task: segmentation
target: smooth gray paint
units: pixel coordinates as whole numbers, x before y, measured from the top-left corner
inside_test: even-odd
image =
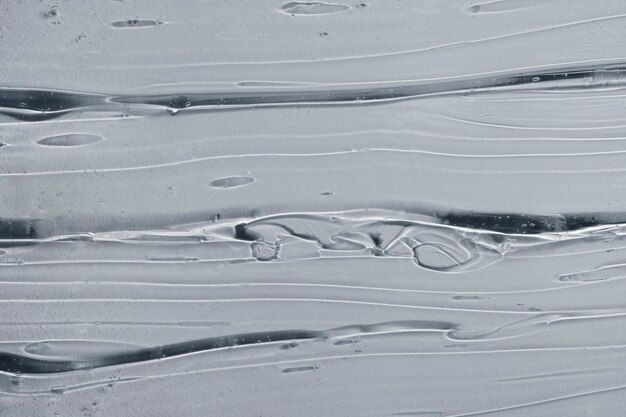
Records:
[[[626,103],[626,6],[623,1],[505,0],[488,2],[457,0],[318,2],[189,0],[180,2],[146,0],[41,2],[8,0],[0,8],[0,416],[204,416],[621,416],[626,402],[626,289]]]

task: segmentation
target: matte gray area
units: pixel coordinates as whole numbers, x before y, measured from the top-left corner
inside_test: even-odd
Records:
[[[66,0],[55,3],[7,0],[0,9],[0,416],[429,416],[621,416],[626,402],[626,179],[626,5],[623,1],[525,0],[366,0],[361,2]]]

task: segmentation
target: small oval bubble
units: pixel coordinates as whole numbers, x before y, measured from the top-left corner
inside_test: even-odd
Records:
[[[49,18],[54,18],[59,16],[60,15],[58,11],[54,7],[43,13],[44,17]]]
[[[458,295],[451,297],[454,300],[466,301],[470,301],[481,300],[485,298],[485,297],[480,296],[476,295]]]
[[[282,373],[288,373],[307,372],[314,371],[320,368],[316,366],[301,366],[303,367],[298,367],[286,368],[282,370]]]
[[[352,345],[358,343],[359,343],[359,341],[352,339],[342,339],[335,342],[334,343],[335,346],[339,346]]]
[[[286,14],[289,14],[293,16],[300,15],[319,15],[336,13],[345,11],[351,8],[349,5],[321,2],[289,2],[284,4],[280,7],[280,11]]]
[[[38,144],[45,146],[68,147],[82,146],[91,144],[96,143],[103,140],[101,136],[90,134],[62,134],[64,135],[59,135],[43,138],[37,141]]]
[[[234,188],[244,186],[252,183],[256,181],[255,178],[244,176],[234,176],[230,177],[227,177],[214,180],[209,184],[213,187],[226,189],[229,188]]]
[[[34,342],[36,343],[31,343],[23,347],[24,352],[35,355],[46,355],[50,350],[51,349],[49,344],[45,342]]]
[[[280,349],[283,350],[288,350],[293,349],[299,346],[299,343],[293,341],[288,343],[287,343],[280,346]]]
[[[157,26],[160,22],[150,19],[130,19],[126,20],[116,21],[110,25],[114,28],[144,28]]]

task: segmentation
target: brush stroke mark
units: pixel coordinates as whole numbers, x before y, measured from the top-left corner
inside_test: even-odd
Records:
[[[37,358],[8,352],[0,353],[0,371],[13,373],[30,374],[40,374],[59,373],[98,368],[167,358],[197,352],[239,346],[277,342],[288,340],[303,340],[321,337],[323,333],[312,331],[299,331],[280,331],[239,334],[196,340],[150,348],[131,350],[116,354],[105,355],[79,360],[56,360],[48,358]]]
[[[108,96],[88,93],[4,88],[0,89],[0,113],[23,121],[41,121],[61,116],[70,112],[92,108],[100,110],[119,110],[120,105],[154,106],[175,114],[186,109],[224,110],[230,108],[247,108],[304,105],[328,105],[380,103],[396,100],[431,96],[436,95],[485,92],[505,89],[536,88],[584,88],[605,87],[609,85],[623,85],[626,81],[626,67],[608,65],[601,67],[575,67],[546,72],[527,72],[477,77],[466,77],[437,81],[397,84],[391,84],[385,87],[374,87],[367,84],[350,86],[349,88],[285,90],[274,89],[263,91],[216,93],[205,93]]]
[[[353,335],[365,336],[369,334],[376,334],[402,332],[448,332],[456,329],[456,325],[451,323],[431,321],[401,321],[368,325],[351,325],[324,331],[304,330],[287,330],[236,334],[195,340],[159,346],[153,348],[127,349],[121,352],[96,355],[73,360],[44,357],[45,351],[38,352],[36,356],[30,356],[9,352],[0,352],[0,371],[9,373],[30,374],[41,374],[60,373],[129,364],[173,357],[199,352],[242,346],[267,344],[288,341],[288,342],[335,339]],[[34,346],[46,346],[45,341]],[[283,344],[279,349],[284,350]]]
[[[455,228],[492,232],[489,237],[497,242],[505,239],[507,235],[537,235],[587,231],[584,237],[597,240],[615,237],[622,230],[620,225],[626,223],[626,215],[622,213],[583,213],[548,215],[510,213],[479,213],[467,211],[460,211],[415,209],[414,211],[398,211],[370,208],[366,210],[353,210],[349,212],[323,213],[301,213],[279,214],[255,218],[256,210],[237,210],[202,213],[199,220],[210,218],[217,225],[241,218],[243,214],[254,219],[248,221],[238,222],[229,236],[239,240],[250,241],[261,239],[263,235],[254,230],[269,225],[295,236],[307,240],[321,240],[313,237],[310,232],[299,232],[288,225],[306,227],[317,224],[325,226],[318,231],[323,234],[333,232],[321,242],[323,248],[336,249],[346,246],[363,248],[371,244],[381,248],[380,242],[375,242],[376,230],[386,226],[395,228],[398,232],[412,226],[447,226]],[[55,240],[92,240],[93,234],[73,233],[69,235],[46,235],[48,230],[53,230],[53,226],[40,219],[10,219],[0,217],[0,239],[29,239],[46,237]],[[182,227],[180,235],[153,233],[147,231],[128,233],[121,228],[112,228],[109,232],[119,231],[121,240],[162,240],[177,241],[184,240],[201,241],[207,238],[204,234],[190,235],[184,226],[164,220],[155,229],[166,229],[176,227]],[[365,233],[362,243],[356,243],[353,235],[351,239],[344,234],[353,232]],[[385,249],[390,249],[389,243],[397,243],[398,239],[384,243]],[[227,179],[226,184],[218,183],[220,188],[231,183]],[[355,225],[358,222],[366,222],[361,226]],[[33,233],[24,232],[32,227]],[[571,239],[580,236],[570,235]]]
[[[40,220],[16,219],[0,221],[0,248],[32,247],[34,249],[0,255],[0,265],[71,265],[101,263],[134,264],[184,264],[223,261],[230,263],[258,261],[263,262],[285,262],[317,258],[348,257],[400,258],[413,260],[417,267],[443,273],[460,273],[481,270],[513,256],[533,256],[530,251],[565,248],[574,243],[608,242],[623,238],[620,225],[602,225],[603,220],[610,220],[617,216],[596,214],[564,216],[502,215],[468,213],[423,215],[372,209],[371,210],[331,213],[293,213],[266,216],[247,221],[227,215],[206,216],[211,221],[179,225],[166,223],[160,226],[164,231],[160,233],[155,230],[120,230],[87,234],[55,235],[49,232],[56,226]],[[600,281],[596,272],[585,271],[580,273],[561,273],[556,279],[561,282]],[[610,279],[620,279],[622,266],[618,265],[599,269],[599,273],[607,272]],[[89,248],[77,247],[71,254],[65,250],[68,243],[89,244]],[[461,301],[486,299],[478,295],[453,297]],[[144,253],[137,244],[147,244],[151,252]],[[125,250],[112,251],[105,248],[114,244]],[[99,258],[92,257],[96,249]],[[48,251],[55,256],[43,256]]]
[[[52,90],[30,89],[10,89],[0,88],[0,113],[26,121],[36,121],[52,119],[74,111],[92,106],[102,105],[106,103],[106,96],[95,94],[67,92]]]

